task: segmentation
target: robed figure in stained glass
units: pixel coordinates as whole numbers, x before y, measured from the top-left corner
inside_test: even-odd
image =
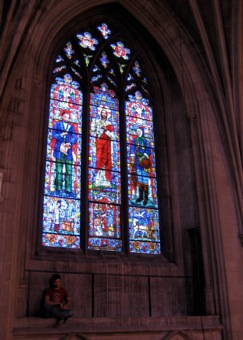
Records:
[[[64,189],[67,195],[71,196],[72,190],[72,172],[73,154],[72,149],[73,145],[77,142],[77,136],[75,133],[74,126],[69,123],[70,116],[70,112],[67,110],[62,110],[60,113],[62,119],[54,124],[52,136],[55,141],[53,155],[56,160],[55,172],[56,172],[55,182],[56,190],[56,194],[58,194]]]
[[[150,144],[144,136],[144,129],[141,127],[137,127],[137,136],[133,139],[131,147],[131,160],[133,176],[133,180],[136,188],[138,186],[138,197],[136,200],[136,204],[141,202],[145,207],[148,202],[148,193],[149,179],[148,174],[150,166],[150,155],[151,151]]]
[[[97,173],[95,181],[96,186],[103,186],[107,187],[110,186],[111,182],[112,156],[111,158],[111,140],[114,139],[114,128],[110,121],[108,120],[110,116],[110,110],[101,105],[98,109],[98,114],[100,117],[96,119],[93,119],[92,123],[91,130],[96,138],[96,173]]]

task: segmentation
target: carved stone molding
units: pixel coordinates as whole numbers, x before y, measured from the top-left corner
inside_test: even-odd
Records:
[[[88,340],[88,337],[86,337],[82,335],[79,333],[76,333],[72,334],[66,335],[60,338],[60,340]]]
[[[239,236],[240,242],[241,240],[241,244],[243,247],[243,233],[240,233]]]
[[[194,111],[190,111],[188,112],[187,110],[186,114],[186,118],[187,116],[188,120],[195,120],[196,118],[196,112]]]
[[[4,175],[2,171],[0,171],[0,204],[3,200],[2,192],[3,190],[3,175]]]
[[[38,85],[41,85],[43,82],[43,77],[39,74],[36,73],[34,77],[34,83]]]
[[[163,340],[174,340],[172,339],[177,340],[195,340],[195,338],[186,332],[184,331],[174,331],[172,332],[171,332],[164,337]]]

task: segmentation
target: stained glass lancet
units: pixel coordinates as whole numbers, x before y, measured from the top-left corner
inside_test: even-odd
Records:
[[[89,230],[88,249],[101,249],[121,251],[122,247],[120,217],[121,194],[120,157],[119,126],[119,109],[118,102],[113,91],[109,90],[104,82],[100,88],[94,88],[94,92],[90,96],[90,123],[89,146],[89,198],[90,202],[89,207]]]
[[[77,248],[80,246],[80,206],[81,192],[80,188],[81,168],[81,144],[82,122],[82,93],[79,89],[79,84],[72,80],[71,76],[67,74],[62,78],[56,78],[56,82],[52,85],[50,95],[49,119],[48,124],[47,151],[45,175],[45,183],[43,209],[43,232],[42,241],[45,246]]]
[[[126,102],[126,113],[127,145],[128,185],[129,221],[129,246],[130,252],[137,253],[160,253],[159,219],[157,195],[156,167],[155,162],[154,141],[154,137],[152,115],[152,110],[147,99],[143,98],[141,93],[137,91],[134,96],[129,95],[129,101]]]

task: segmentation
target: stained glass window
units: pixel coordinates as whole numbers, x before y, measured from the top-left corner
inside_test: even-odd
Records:
[[[144,70],[139,61],[139,52],[133,50],[130,40],[102,21],[89,31],[84,29],[68,40],[56,57],[53,69],[53,80],[50,88],[49,111],[45,171],[42,229],[42,243],[44,247],[77,248],[85,247],[89,250],[100,250],[120,252],[126,249],[131,253],[148,254],[160,254],[160,225],[156,173],[153,112],[149,83]]]

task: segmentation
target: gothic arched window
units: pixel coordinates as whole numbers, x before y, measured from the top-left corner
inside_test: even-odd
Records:
[[[42,245],[46,247],[77,248],[92,250],[121,251],[144,254],[160,254],[160,223],[157,190],[153,111],[151,88],[144,67],[139,59],[140,52],[111,23],[101,21],[88,30],[82,29],[70,37],[56,57],[52,73],[52,82],[50,87],[49,110],[43,208]]]

